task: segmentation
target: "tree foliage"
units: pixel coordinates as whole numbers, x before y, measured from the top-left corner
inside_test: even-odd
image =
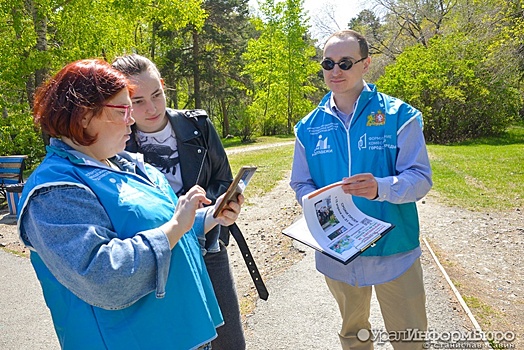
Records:
[[[385,75],[377,81],[378,88],[391,95],[399,97],[422,111],[425,123],[424,133],[429,142],[446,143],[499,133],[505,129],[518,113],[521,103],[519,91],[502,81],[492,79],[491,68],[484,57],[488,43],[470,39],[461,34],[434,37],[424,46],[420,44],[409,48],[397,57],[395,64],[387,67]]]
[[[200,49],[193,61],[195,68],[200,70],[202,84],[199,99],[204,107],[215,119],[224,137],[232,133],[238,133],[237,122],[240,116],[245,113],[246,90],[245,86],[250,83],[241,75],[243,68],[242,54],[245,50],[249,36],[253,29],[249,20],[248,0],[209,0],[205,2],[204,7],[209,15],[204,24],[202,31],[197,33],[200,44]]]
[[[190,22],[196,25],[202,25],[203,15],[199,0],[144,0],[136,1],[126,0],[104,1],[76,0],[4,0],[0,5],[1,16],[0,21],[0,101],[3,119],[10,120],[15,117],[30,121],[33,95],[37,87],[43,83],[47,77],[67,63],[82,58],[100,57],[110,61],[117,55],[126,52],[145,50],[152,51],[155,46],[154,26],[166,26],[170,28],[180,28]],[[1,154],[25,153],[42,155],[44,150],[29,152],[17,143],[11,143],[7,141],[2,144]],[[20,128],[25,132],[29,132],[33,135],[25,139],[34,139],[40,132],[33,128]],[[42,146],[35,142],[35,147]]]
[[[155,57],[154,61],[160,69],[166,84],[166,93],[169,105],[175,108],[205,108],[223,136],[237,132],[235,121],[243,111],[246,99],[244,85],[250,83],[242,78],[241,73],[243,65],[241,57],[252,29],[249,19],[247,0],[223,0],[215,1],[207,0],[202,5],[206,15],[201,27],[197,27],[191,23],[182,28],[170,30],[158,30],[158,40],[164,43],[166,49],[163,55]]]
[[[499,74],[510,80],[512,79],[517,86],[521,88],[524,77],[524,1],[518,0],[507,1],[499,0],[495,2],[498,4],[497,11],[493,15],[494,31],[498,33],[497,37],[491,41],[490,50],[490,58]],[[502,61],[506,64],[496,64]]]
[[[0,154],[14,155],[15,154],[28,155],[28,158],[26,162],[26,167],[30,168],[34,165],[39,163],[44,154],[44,145],[41,136],[34,127],[32,119],[27,113],[15,112],[8,116],[0,119]]]
[[[250,40],[246,51],[243,57],[246,61],[245,71],[252,79],[254,88],[252,92],[253,102],[248,108],[248,119],[258,124],[249,123],[249,125],[259,125],[262,135],[272,135],[292,132],[292,126],[302,117],[313,108],[313,103],[307,98],[317,90],[311,83],[315,73],[319,70],[318,66],[312,59],[317,54],[307,35],[306,19],[303,13],[303,0],[289,0],[277,3],[273,0],[267,0],[260,4],[264,19],[255,19],[255,26],[261,34],[258,38]]]
[[[0,37],[0,154],[30,154],[29,162],[37,163],[44,153],[39,131],[31,125],[32,97],[36,88],[50,75],[71,61],[83,58],[98,57],[111,61],[118,55],[134,52],[150,57],[159,67],[165,82],[169,106],[177,108],[205,108],[223,136],[233,134],[247,140],[258,134],[271,135],[291,132],[294,124],[317,104],[326,89],[318,63],[321,56],[304,10],[304,0],[258,0],[258,13],[250,15],[247,0],[0,0]],[[372,4],[348,22],[348,26],[364,34],[370,43],[373,63],[365,80],[378,83],[380,88],[411,103],[425,113],[425,134],[430,142],[444,143],[497,133],[524,112],[522,100],[524,72],[524,0],[373,0]],[[324,37],[332,31],[336,8],[326,6],[320,31]]]

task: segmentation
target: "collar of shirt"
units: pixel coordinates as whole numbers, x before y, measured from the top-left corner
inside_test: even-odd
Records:
[[[348,126],[352,118],[354,112],[358,104],[358,103],[360,96],[358,97],[353,106],[353,110],[350,114],[346,114],[338,109],[335,102],[333,93],[331,94],[329,102],[328,107],[332,114],[336,116],[343,122],[346,127]],[[364,86],[362,91],[371,91],[371,90],[366,82],[364,80]]]

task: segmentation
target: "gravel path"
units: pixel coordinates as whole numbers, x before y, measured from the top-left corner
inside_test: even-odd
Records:
[[[267,196],[247,199],[238,222],[246,238],[270,294],[268,301],[259,300],[233,238],[229,247],[230,261],[235,277],[244,320],[249,350],[290,349],[330,350],[339,348],[337,334],[339,326],[339,313],[322,277],[314,268],[313,250],[295,243],[280,233],[302,212],[286,180],[282,180]],[[426,199],[418,203],[422,234],[429,242],[463,296],[479,304],[479,308],[471,310],[485,331],[513,332],[517,338],[507,348],[524,349],[523,335],[524,305],[523,299],[524,277],[521,272],[524,253],[524,219],[520,208],[504,213],[477,213],[441,205],[437,197],[431,193]],[[28,259],[0,251],[0,349],[56,349],[57,345],[49,314],[43,301],[40,288]],[[424,243],[422,261],[425,277],[429,327],[442,334],[452,332],[471,332],[475,329],[433,261]],[[0,210],[0,246],[27,257],[27,251],[19,245],[14,218],[7,216],[7,210]],[[372,328],[377,332],[385,331],[377,304],[372,305]],[[391,349],[390,344],[384,344],[376,349]]]
[[[255,314],[247,318],[247,331],[248,349],[256,350],[279,349],[340,349],[337,333],[340,326],[339,312],[335,302],[328,290],[321,274],[316,271],[314,265],[314,254],[310,248],[303,247],[307,252],[305,258],[280,276],[268,282],[268,287],[272,294],[267,302],[258,301]],[[428,252],[424,249],[422,261],[423,265],[427,297],[428,325],[438,333],[457,332],[467,333],[474,329],[469,319],[463,311],[440,272],[433,262]],[[372,312],[370,320],[373,331],[385,337],[386,332],[376,299],[372,298]],[[391,345],[378,339],[375,343],[375,349],[393,349]]]

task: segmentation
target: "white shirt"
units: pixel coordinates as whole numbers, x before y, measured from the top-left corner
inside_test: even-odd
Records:
[[[148,133],[137,130],[138,143],[144,154],[144,158],[147,163],[149,163],[164,173],[171,186],[178,196],[183,187],[180,167],[180,163],[176,137],[170,123],[167,123],[163,130],[152,133]]]

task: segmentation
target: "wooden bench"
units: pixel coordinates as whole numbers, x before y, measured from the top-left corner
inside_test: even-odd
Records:
[[[7,199],[6,193],[6,189],[8,185],[23,183],[23,172],[25,168],[25,161],[28,155],[13,155],[9,156],[0,156],[0,195]]]

